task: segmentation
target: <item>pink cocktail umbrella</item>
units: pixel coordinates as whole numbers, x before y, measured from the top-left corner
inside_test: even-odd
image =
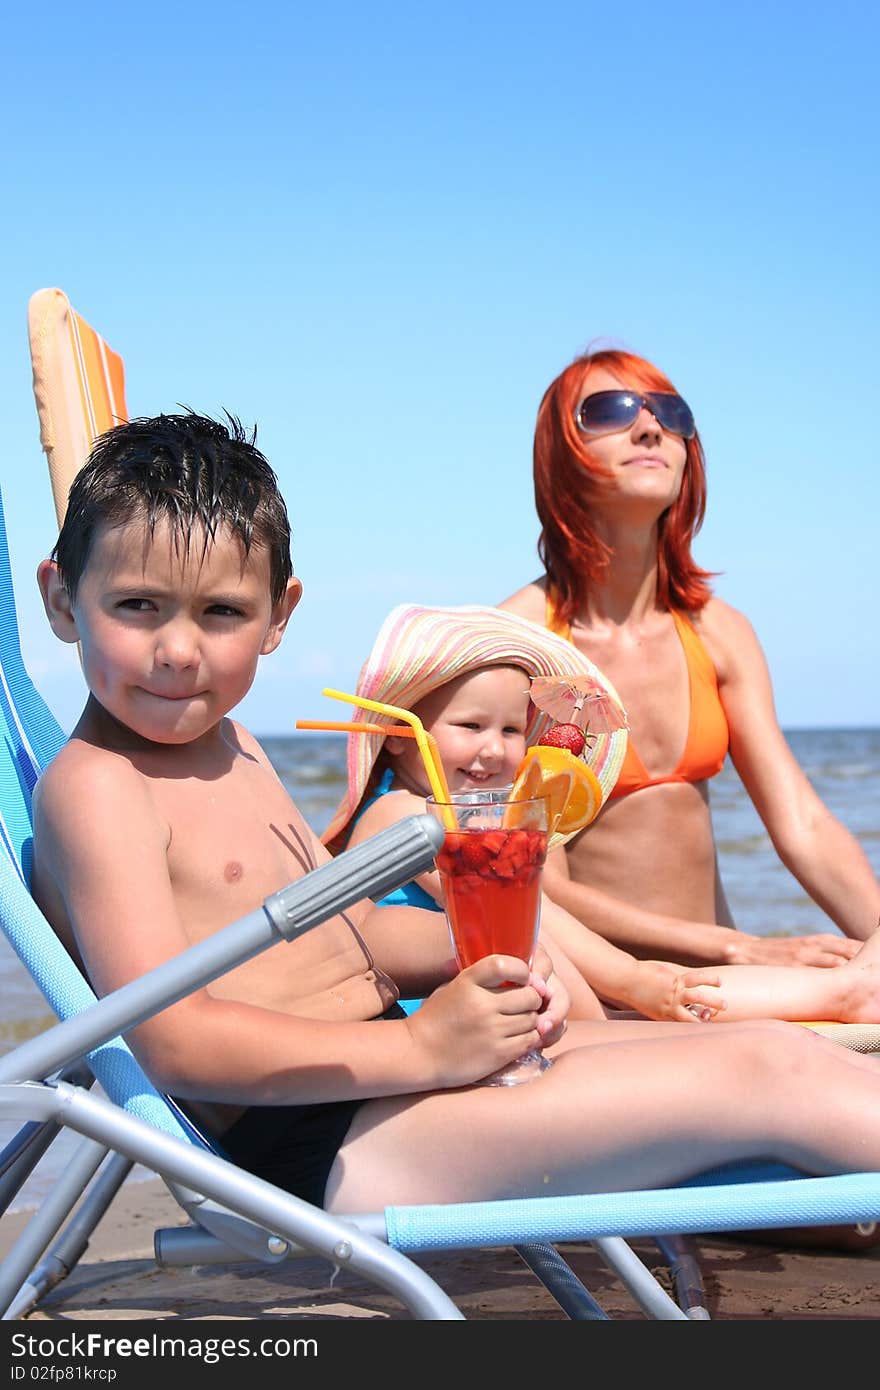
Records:
[[[573,674],[566,677],[533,677],[530,682],[530,697],[534,706],[544,714],[560,723],[575,724],[584,731],[586,745],[582,757],[597,777],[602,788],[604,802],[611,793],[623,763],[627,745],[629,726],[625,710],[606,680],[601,681],[588,674]]]
[[[605,686],[587,674],[568,677],[534,677],[530,684],[530,695],[535,706],[558,722],[575,724],[589,736],[614,733],[629,728],[627,717],[623,708]]]

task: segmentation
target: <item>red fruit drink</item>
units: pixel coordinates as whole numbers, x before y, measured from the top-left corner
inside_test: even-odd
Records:
[[[547,831],[529,828],[495,829],[477,828],[447,832],[445,841],[435,859],[442,878],[446,912],[459,965],[463,969],[491,953],[514,955],[530,964],[535,946],[539,917],[542,866],[546,857]]]

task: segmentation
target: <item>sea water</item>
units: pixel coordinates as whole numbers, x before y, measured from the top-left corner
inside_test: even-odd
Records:
[[[711,785],[711,802],[719,862],[727,897],[738,927],[757,934],[805,935],[834,929],[777,858],[760,819],[729,761]],[[790,731],[785,735],[794,754],[822,800],[857,839],[880,878],[880,729],[863,729]],[[338,735],[302,733],[293,736],[265,738],[261,740],[281,779],[310,824],[321,834],[341,797],[345,786],[344,738]],[[3,1001],[0,1023],[0,1054],[50,1025],[54,1018],[6,941],[0,936],[0,997]],[[69,1155],[76,1138],[63,1134],[45,1157],[12,1207],[31,1205],[47,1193]],[[6,1143],[19,1126],[0,1123],[0,1145]]]

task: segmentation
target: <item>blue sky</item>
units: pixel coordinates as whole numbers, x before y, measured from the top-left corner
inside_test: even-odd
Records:
[[[154,3],[140,7],[45,2],[33,13],[17,5],[5,17],[2,114],[5,214],[0,225],[0,360],[6,412],[0,471],[27,664],[66,728],[83,698],[77,658],[48,634],[32,574],[54,541],[54,514],[31,388],[25,309],[35,289],[56,285],[125,358],[130,413],[151,414],[185,403],[213,415],[227,408],[254,424],[288,500],[304,597],[281,650],[267,660],[240,713],[258,734],[289,732],[297,718],[342,716],[320,693],[324,684],[351,689],[380,622],[395,602],[496,602],[538,573],[530,446],[537,402],[550,379],[593,339],[611,340],[657,361],[693,405],[708,455],[709,506],[696,558],[719,575],[716,592],[749,615],[767,652],[784,726],[878,724],[875,541],[880,514],[875,419],[878,407],[878,11],[847,1],[819,9],[798,3],[687,4],[439,4]]]

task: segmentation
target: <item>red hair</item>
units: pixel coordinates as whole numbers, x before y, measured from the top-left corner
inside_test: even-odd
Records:
[[[601,349],[579,356],[550,384],[539,406],[534,441],[534,482],[536,507],[542,528],[537,546],[560,619],[568,623],[584,608],[590,587],[604,582],[613,553],[596,531],[591,505],[608,474],[599,460],[590,452],[574,418],[591,368],[602,367],[620,380],[622,385],[645,391],[675,391],[669,379],[647,360],[621,350]],[[686,442],[686,462],[679,496],[658,520],[657,597],[662,607],[696,611],[711,597],[710,572],[698,567],[691,556],[691,542],[703,522],[706,500],[705,458],[698,434]]]

